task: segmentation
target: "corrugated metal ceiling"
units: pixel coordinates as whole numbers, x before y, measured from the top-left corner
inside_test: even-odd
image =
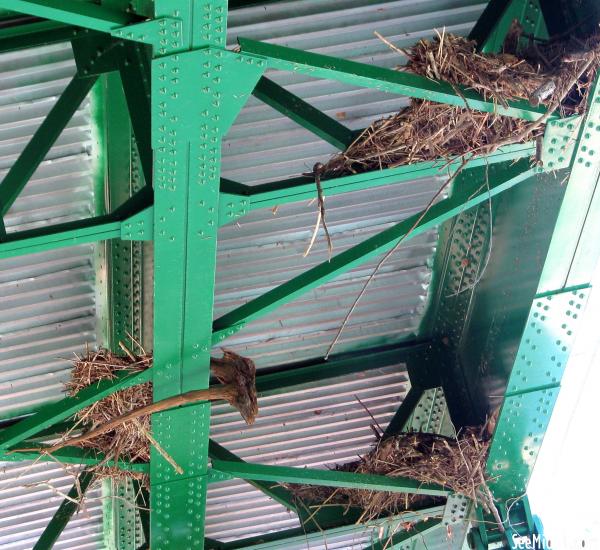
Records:
[[[0,262],[0,292],[4,297],[0,312],[0,416],[58,397],[69,365],[63,358],[95,341],[93,248],[88,246]],[[367,449],[372,440],[371,419],[354,397],[356,393],[384,427],[408,388],[403,365],[392,365],[364,376],[333,380],[328,386],[295,388],[292,394],[261,396],[261,415],[256,425],[247,429],[225,404],[213,407],[212,435],[243,458],[269,463],[323,466],[332,462],[350,460]],[[467,33],[485,4],[469,0],[371,2],[366,0],[300,0],[241,9],[230,15],[230,45],[238,35],[391,67],[404,61],[372,35],[377,30],[403,48],[432,33],[436,27],[460,34]],[[327,258],[323,242],[318,242],[308,258],[302,257],[316,218],[315,204],[282,205],[276,212],[260,210],[220,231],[216,308],[217,316]],[[252,324],[224,344],[254,358],[259,368],[322,355],[349,306],[372,268],[371,262]],[[390,260],[365,297],[336,351],[403,340],[416,332],[425,307],[437,234],[433,231],[411,241]],[[328,157],[334,149],[266,106],[251,99],[224,142],[224,176],[250,184],[295,175]],[[78,113],[7,218],[9,230],[91,215],[93,184],[89,111],[87,106]],[[74,70],[68,46],[56,46],[22,55],[0,56],[0,170],[8,168]],[[431,179],[327,199],[329,225],[337,253],[421,209],[440,184]],[[295,526],[298,522],[282,508],[242,482],[229,482],[210,487],[206,535],[228,540]],[[331,81],[318,81],[293,73],[271,73],[270,77],[355,130],[402,107],[406,100],[372,90],[347,87]],[[20,507],[0,519],[0,542],[14,536],[15,514],[29,514],[42,526],[53,511],[41,505],[52,494],[48,488],[40,502],[24,492],[15,495]],[[61,548],[99,548],[99,510],[85,523],[88,534],[64,544]],[[357,540],[342,538],[327,541],[328,548],[353,548]],[[60,473],[39,464],[41,475],[60,479]],[[7,476],[19,475],[11,464]]]
[[[407,375],[401,364],[358,377],[330,379],[326,385],[294,388],[290,394],[263,396],[259,401],[261,412],[255,426],[247,428],[225,404],[213,407],[211,436],[246,460],[265,463],[320,467],[352,460],[373,443],[372,420],[353,395],[357,395],[384,428],[407,390]],[[472,2],[302,2],[277,2],[238,11],[230,16],[230,44],[238,35],[391,67],[404,62],[372,35],[377,30],[403,48],[445,26],[448,32],[467,34],[484,5]],[[328,258],[326,247],[321,237],[308,258],[302,258],[316,219],[316,206],[303,202],[253,213],[219,231],[216,317]],[[373,261],[317,289],[244,328],[223,344],[253,358],[259,368],[323,355],[343,317],[373,268]],[[405,339],[416,333],[426,305],[437,232],[433,231],[407,243],[387,263],[363,299],[336,350],[340,352]],[[335,151],[332,147],[252,98],[230,131],[224,146],[224,176],[250,185],[303,173]],[[433,179],[327,198],[327,214],[336,254],[423,208],[441,183]],[[243,482],[232,481],[210,486],[207,513],[207,535],[225,541],[298,526],[297,519],[278,504]],[[355,130],[367,126],[372,120],[396,112],[406,100],[372,90],[352,88],[330,81],[312,79],[293,73],[272,73],[268,76]],[[363,548],[370,535],[366,532],[362,537],[344,536],[331,540],[301,544],[298,548]],[[443,530],[424,539],[428,548],[448,548],[450,535]],[[455,526],[452,535],[459,541],[464,538],[465,526]]]
[[[61,249],[29,256],[0,260],[0,418],[13,416],[60,397],[70,369],[69,357],[96,340],[94,247],[89,245]],[[93,215],[93,177],[92,134],[89,103],[85,101],[5,218],[8,232],[68,221]],[[0,179],[4,176],[75,72],[70,43],[0,55]],[[32,548],[73,483],[73,477],[55,463],[0,463],[0,549],[23,550]],[[99,488],[90,492],[84,509],[71,521],[55,546],[56,549],[93,549],[102,547],[102,509]]]

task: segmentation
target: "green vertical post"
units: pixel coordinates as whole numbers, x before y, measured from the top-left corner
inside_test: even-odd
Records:
[[[209,381],[218,216],[221,150],[221,140],[262,74],[265,63],[225,50],[227,0],[157,0],[155,4],[155,17],[173,17],[182,21],[169,23],[154,48],[151,70],[151,118],[155,197],[154,258],[154,399],[159,400],[191,390],[207,388]],[[151,490],[150,547],[154,549],[203,548],[210,413],[209,403],[197,404],[153,415],[152,425],[155,438],[183,471],[182,476],[153,448],[150,475]]]
[[[197,52],[174,52],[164,55],[155,46],[151,69],[151,111],[153,158],[155,185],[154,358],[154,401],[192,390],[208,387],[209,378],[210,321],[212,316],[217,225],[213,215],[218,207],[220,142],[205,138],[197,130],[196,137],[185,131],[185,122],[179,120],[184,100],[199,88],[199,78],[181,74],[181,59]],[[153,448],[151,457],[150,478],[151,487],[150,547],[157,549],[203,548],[207,461],[207,441],[210,413],[209,403],[199,403],[188,407],[154,414],[152,418],[153,436],[183,471],[182,476]],[[185,51],[203,43],[191,30],[207,24],[213,32],[204,43],[222,45],[225,29],[226,1],[202,2],[195,0],[158,0],[155,4],[155,16],[181,16],[183,23],[183,42]],[[223,18],[221,33],[214,32],[216,14]],[[203,60],[197,58],[199,77]],[[209,16],[204,24],[203,16]]]

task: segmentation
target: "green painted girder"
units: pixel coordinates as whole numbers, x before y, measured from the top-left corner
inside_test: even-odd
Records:
[[[282,487],[278,486],[273,486],[263,481],[247,480],[248,483],[289,510],[297,514],[301,513],[294,497],[289,491]],[[208,454],[212,461],[221,460],[231,462],[245,463],[242,459],[222,446],[214,440],[210,439],[209,444]]]
[[[530,157],[535,154],[536,146],[534,142],[510,145],[486,157],[455,157],[446,161],[426,161],[398,167],[327,179],[320,181],[324,196],[332,196],[348,192],[359,191],[386,185],[394,185],[409,182],[419,178],[441,176],[448,177],[448,171],[461,165],[465,160],[467,169]],[[229,223],[253,210],[275,206],[298,201],[314,199],[316,191],[314,178],[300,177],[251,186],[221,178],[220,226]]]
[[[32,550],[50,550],[55,544],[71,518],[78,509],[80,503],[93,480],[94,474],[88,470],[84,470],[78,475],[77,480],[67,494],[65,500],[61,503],[50,522],[34,546]]]
[[[590,291],[589,287],[576,287],[535,295],[507,386],[504,400],[490,449],[487,465],[490,475],[496,478],[491,488],[495,496],[503,502],[525,492],[560,390],[560,384],[577,332],[577,327]]]
[[[247,480],[253,480],[282,483],[306,484],[333,487],[358,488],[367,490],[396,492],[434,496],[446,496],[452,493],[452,490],[433,484],[425,484],[411,479],[379,475],[315,469],[268,465],[212,459],[212,470],[231,476]]]
[[[402,402],[386,428],[383,435],[384,439],[388,437],[396,435],[402,432],[406,424],[422,396],[424,391],[423,389],[413,386],[405,396]]]
[[[43,406],[38,412],[18,422],[0,433],[0,449],[7,449],[51,426],[70,417],[79,411],[101,399],[108,396],[117,391],[149,381],[151,377],[151,370],[148,369],[135,374],[123,373],[116,376],[114,380],[103,380],[98,383],[83,389],[74,396],[64,398],[57,402]]]
[[[394,529],[400,529],[400,524],[408,522],[420,522],[428,518],[440,517],[443,513],[444,507],[439,506],[415,511],[405,512],[396,516],[374,519],[365,524],[352,521],[346,524],[327,528],[321,528],[311,525],[305,525],[294,528],[224,543],[217,543],[206,548],[218,550],[235,550],[239,549],[256,550],[279,550],[299,546],[303,547],[321,544],[323,540],[330,540],[334,537],[350,536],[361,537],[371,534],[374,540],[381,533],[394,533]]]
[[[208,387],[209,379],[219,206],[219,187],[222,139],[262,75],[266,63],[224,49],[226,40],[227,0],[154,0],[154,18],[176,17],[182,25],[166,25],[165,47],[154,47],[151,68],[151,123],[155,201],[154,230],[154,399],[158,400],[192,390]],[[151,510],[150,548],[158,549],[202,548],[208,475],[208,439],[210,423],[210,403],[200,403],[152,415],[153,435],[161,446],[184,471],[183,477],[153,448],[150,462]]]
[[[442,520],[432,518],[418,523],[407,530],[398,529],[396,533],[389,534],[390,529],[378,540],[371,543],[363,547],[363,550],[400,550],[407,547],[405,545],[415,541],[422,541],[425,536],[442,527]]]
[[[71,25],[104,32],[110,32],[137,19],[132,14],[112,9],[89,2],[74,0],[62,0],[58,3],[52,0],[0,0],[0,8],[6,9]]]
[[[500,105],[490,99],[485,99],[481,94],[462,86],[454,86],[446,82],[438,81],[405,71],[397,71],[357,62],[239,37],[238,41],[243,52],[257,56],[266,60],[270,68],[305,73],[309,76],[336,80],[353,85],[374,88],[379,90],[462,107],[466,106],[470,109],[533,121],[541,117],[546,111],[544,107],[533,107],[525,100],[508,102],[507,106]]]
[[[504,172],[506,180],[499,178],[489,183],[489,191],[484,181],[473,178],[454,190],[451,196],[436,203],[428,210],[411,216],[390,228],[335,256],[331,260],[318,265],[224,315],[213,322],[213,343],[217,343],[241,329],[244,324],[269,312],[314,288],[390,249],[397,244],[400,239],[415,237],[460,213],[514,186],[532,176],[537,170],[529,167],[529,160],[525,159],[506,166]]]
[[[35,443],[36,451],[0,451],[0,460],[9,462],[28,461],[38,461],[69,464],[94,465],[114,466],[120,469],[143,473],[148,473],[149,469],[149,464],[140,462],[133,463],[125,460],[119,460],[116,464],[114,460],[107,460],[103,453],[96,453],[77,447],[73,447],[67,446],[55,451],[50,454],[42,451],[45,446]]]
[[[252,93],[255,97],[340,150],[345,150],[355,139],[356,133],[297,96],[266,77],[261,77]]]
[[[321,359],[301,362],[273,369],[276,372],[259,373],[256,378],[256,389],[259,394],[287,389],[294,386],[327,380],[336,377],[347,376],[408,361],[413,357],[420,357],[429,351],[434,345],[430,342],[408,342],[384,349],[366,349],[338,356],[332,355],[325,362]]]
[[[72,38],[82,31],[78,28],[51,21],[37,21],[32,23],[17,25],[6,28],[0,29],[0,53],[15,51],[27,48],[59,43],[64,42]]]
[[[310,525],[302,526],[239,540],[217,544],[206,547],[215,550],[236,550],[240,548],[245,548],[255,550],[286,550],[290,548],[302,547],[322,544],[323,540],[330,540],[334,537],[352,536],[361,537],[370,534],[375,541],[380,533],[394,533],[394,530],[401,529],[400,524],[408,522],[420,522],[429,518],[441,517],[444,510],[444,506],[437,506],[430,508],[426,508],[417,511],[405,512],[396,516],[373,519],[368,524],[352,522],[345,525],[323,529]]]
[[[0,243],[0,259],[14,257],[39,252],[116,238],[136,240],[145,240],[145,236],[150,236],[152,227],[148,227],[148,220],[152,218],[153,209],[150,205],[123,219],[114,214],[49,226],[7,234]]]
[[[588,110],[581,123],[567,139],[576,143],[569,165],[570,170],[565,193],[538,287],[538,293],[590,283],[592,274],[600,256],[597,236],[600,229],[600,188],[599,184],[600,168],[600,77],[597,77],[592,87]],[[559,141],[554,152],[557,161],[562,155]]]
[[[10,169],[0,184],[0,217],[4,217],[14,202],[76,111],[96,81],[96,77],[89,77],[83,78],[77,74],[68,85]]]

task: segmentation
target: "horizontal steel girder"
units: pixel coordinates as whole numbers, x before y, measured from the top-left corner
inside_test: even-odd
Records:
[[[95,30],[103,32],[109,32],[131,22],[133,17],[128,13],[111,9],[88,2],[83,2],[75,0],[62,0],[58,3],[52,0],[0,0],[0,8],[18,12],[71,25]]]
[[[280,483],[291,483],[335,487],[356,488],[368,490],[396,492],[434,496],[447,496],[453,492],[449,489],[432,484],[426,484],[406,478],[318,469],[267,465],[216,459],[212,459],[212,470],[237,478]]]
[[[505,146],[495,153],[484,157],[457,157],[447,160],[427,161],[391,168],[321,180],[321,186],[325,197],[388,185],[403,184],[420,178],[431,177],[446,177],[465,160],[467,169],[530,157],[536,153],[535,142]],[[219,224],[225,225],[255,210],[314,198],[316,190],[313,178],[304,176],[251,186],[221,178],[221,196]]]
[[[238,39],[242,52],[264,58],[271,68],[296,72],[303,72],[313,77],[337,80],[353,85],[374,88],[379,90],[486,112],[533,121],[538,119],[546,112],[545,107],[533,107],[525,100],[508,102],[507,106],[500,105],[491,99],[485,99],[481,94],[462,86],[454,86],[446,82],[438,81],[406,71],[397,71],[357,62],[239,37]]]

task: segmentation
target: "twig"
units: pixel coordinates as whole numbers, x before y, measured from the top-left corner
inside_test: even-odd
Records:
[[[384,431],[373,415],[363,402],[361,401],[357,394],[353,395],[358,402],[364,409],[371,418],[380,432],[380,434],[378,437],[380,440],[383,435]]]
[[[402,49],[395,45],[378,32],[376,31],[375,30],[374,35],[391,49],[396,52],[404,56],[407,56],[407,53]]]
[[[362,288],[360,292],[347,313],[334,339],[330,345],[324,357],[327,359],[340,338],[343,331],[360,300],[365,293],[369,285],[376,275],[379,270],[384,264],[395,252],[408,236],[409,237],[427,214],[437,199],[450,184],[466,166],[467,159],[463,158],[462,162],[456,170],[435,193],[425,208],[410,228],[386,254],[382,258],[375,267]]]
[[[23,449],[15,449],[9,452],[42,452],[47,454],[51,453],[68,445],[80,444],[90,439],[112,430],[126,422],[131,421],[142,416],[151,414],[186,404],[206,400],[215,400],[220,399],[229,400],[235,390],[233,386],[217,386],[206,389],[190,391],[180,395],[171,397],[136,409],[120,416],[112,419],[108,422],[79,436],[64,440],[54,445],[48,447],[44,447]]]
[[[320,224],[322,224],[327,241],[329,258],[331,259],[333,248],[332,242],[326,221],[326,215],[323,192],[320,180],[325,167],[322,163],[319,162],[314,165],[312,173],[317,188],[318,212],[317,222],[310,242],[308,247],[304,254],[304,258],[308,255],[315,241],[318,230]]]
[[[157,451],[174,469],[178,474],[182,475],[184,471],[158,442],[151,434],[151,433],[142,426],[138,419],[133,419],[134,423],[138,429],[149,441],[153,445]]]
[[[303,257],[307,257],[316,239],[320,225],[321,219],[321,213],[320,208],[318,211],[317,218],[313,231],[309,244],[303,255]]]

